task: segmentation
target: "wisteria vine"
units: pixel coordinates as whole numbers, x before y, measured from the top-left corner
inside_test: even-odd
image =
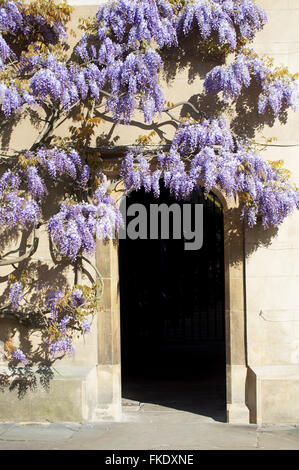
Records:
[[[242,207],[241,216],[247,218],[249,226],[254,226],[259,216],[265,229],[271,226],[278,226],[299,204],[299,194],[289,181],[288,175],[281,168],[272,165],[261,157],[254,147],[246,142],[236,141],[229,130],[223,117],[196,123],[189,122],[182,124],[175,135],[169,152],[160,152],[157,156],[155,170],[151,170],[148,160],[141,150],[128,152],[123,162],[121,172],[127,193],[142,187],[148,192],[152,191],[158,197],[160,193],[161,181],[175,198],[186,200],[190,197],[193,191],[201,189],[208,193],[215,187],[219,188],[229,197],[239,195]]]
[[[266,59],[262,60],[255,54],[253,50],[243,48],[239,50],[233,63],[227,66],[217,66],[208,73],[204,82],[204,86],[207,92],[214,93],[222,92],[224,100],[235,100],[240,96],[244,88],[248,88],[254,79],[259,83],[261,88],[258,100],[258,110],[260,114],[264,114],[268,106],[277,117],[282,109],[290,107],[296,111],[299,97],[298,90],[297,74],[291,76],[286,68],[271,69],[266,63]]]
[[[235,53],[235,58],[227,65],[217,65],[207,75],[203,83],[206,94],[221,93],[224,101],[237,101],[251,84],[257,84],[257,107],[260,114],[271,112],[275,117],[288,108],[295,110],[298,102],[297,75],[293,75],[284,67],[275,67],[269,58],[260,57],[247,45],[267,22],[267,14],[252,0],[113,0],[99,6],[96,16],[81,22],[82,36],[71,55],[67,53],[67,26],[72,10],[68,5],[50,0],[34,0],[26,4],[20,0],[0,0],[0,115],[4,124],[29,109],[40,114],[44,127],[31,147],[15,154],[12,163],[5,159],[1,159],[0,190],[0,232],[37,229],[45,223],[52,248],[63,260],[79,267],[85,255],[95,254],[97,237],[105,241],[114,238],[123,221],[117,204],[107,189],[108,184],[100,160],[88,154],[87,149],[95,128],[102,120],[94,114],[98,108],[104,108],[104,114],[111,113],[114,123],[130,124],[135,112],[141,112],[146,123],[151,123],[155,117],[169,111],[159,79],[163,66],[163,50],[181,48],[182,39],[192,33],[196,35],[199,44],[213,44],[223,58]],[[178,199],[187,200],[195,190],[203,189],[207,193],[217,186],[227,197],[238,196],[243,217],[251,227],[260,222],[266,228],[279,225],[298,205],[298,194],[281,162],[267,162],[254,144],[234,135],[223,116],[203,118],[200,113],[197,121],[190,118],[180,121],[169,149],[149,158],[144,149],[139,147],[128,152],[123,160],[119,172],[127,193],[144,188],[158,197],[162,183]],[[48,291],[45,300],[45,310],[41,315],[49,356],[53,359],[74,352],[73,332],[77,330],[84,334],[90,333],[92,313],[98,308],[97,289],[79,285]],[[38,287],[38,282],[24,273],[18,277],[11,276],[7,296],[9,309],[19,315],[28,293]],[[79,105],[82,126],[72,137],[58,138],[54,132]],[[64,194],[57,203],[56,211],[45,220],[45,210],[51,197],[63,189]],[[11,356],[25,366],[31,361],[20,348],[12,347]]]

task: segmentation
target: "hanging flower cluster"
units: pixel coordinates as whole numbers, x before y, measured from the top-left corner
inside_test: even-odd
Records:
[[[28,5],[24,4],[21,0],[5,0],[1,2],[0,11],[0,61],[2,69],[7,58],[16,56],[12,51],[11,46],[13,47],[16,36],[21,33],[24,37],[21,39],[30,38],[31,43],[34,40],[42,40],[46,45],[53,44],[58,41],[67,37],[65,26],[65,22],[69,20],[71,9],[65,4],[61,4],[58,8],[53,0],[34,0]]]
[[[95,237],[104,240],[115,238],[115,232],[122,222],[121,215],[113,198],[107,194],[103,175],[96,175],[97,187],[88,199],[89,187],[91,183],[91,171],[88,165],[84,163],[78,153],[74,150],[67,152],[60,148],[42,148],[36,152],[28,152],[20,157],[20,164],[18,169],[13,172],[7,170],[0,179],[0,220],[2,228],[32,225],[37,225],[41,213],[40,204],[48,192],[46,178],[50,178],[56,182],[62,177],[66,183],[68,177],[73,185],[85,190],[87,199],[80,202],[75,202],[70,199],[61,204],[60,211],[50,219],[48,227],[50,237],[57,248],[63,256],[69,257],[71,261],[75,261],[80,252],[93,253],[96,247]],[[27,180],[27,193],[31,197],[27,199],[19,195],[21,182]]]
[[[12,286],[9,293],[9,302],[12,308],[15,309],[19,306],[23,298],[23,292],[22,283],[20,282],[15,282]]]
[[[99,46],[89,44],[93,36],[89,34],[85,35],[77,48],[77,52],[81,59],[86,65],[85,79],[92,81],[92,95],[95,100],[99,98],[99,88],[107,87],[111,95],[107,101],[106,109],[113,113],[114,120],[124,119],[125,123],[130,122],[134,110],[139,107],[144,114],[145,122],[151,122],[152,116],[163,111],[165,99],[164,95],[158,84],[158,73],[162,66],[162,61],[156,47],[161,48],[177,44],[173,10],[170,4],[164,0],[145,0],[141,2],[137,0],[120,0],[105,4],[99,8],[97,15],[97,21],[94,27],[95,33]]]
[[[73,104],[78,101],[79,97],[77,89],[73,82],[73,77],[67,65],[57,60],[54,55],[49,54],[45,60],[41,61],[39,70],[33,77],[30,83],[30,87],[34,96],[38,97],[39,100],[43,100],[48,97],[52,99],[53,102],[61,102],[64,108],[68,109]]]
[[[99,188],[94,195],[95,204],[85,202],[77,204],[70,200],[64,202],[61,206],[59,213],[55,214],[50,220],[48,226],[49,235],[57,248],[62,255],[69,258],[71,261],[75,261],[79,253],[85,252],[90,254],[95,252],[96,248],[96,237],[103,240],[111,239],[115,237],[115,231],[121,226],[121,215],[112,197],[106,194]]]
[[[227,66],[217,66],[208,73],[204,82],[204,86],[207,92],[216,93],[222,92],[224,100],[236,99],[241,95],[243,88],[248,88],[254,78],[258,81],[261,87],[258,103],[258,112],[264,114],[269,105],[276,117],[283,107],[291,107],[296,110],[299,97],[298,88],[297,75],[291,76],[286,68],[274,70],[268,66],[251,50],[243,48],[238,53],[234,62]]]
[[[89,181],[90,172],[87,165],[83,165],[80,156],[74,151],[67,153],[60,149],[56,148],[54,149],[40,149],[36,155],[31,152],[27,153],[25,157],[21,155],[19,168],[13,171],[9,170],[3,173],[0,179],[0,217],[1,231],[11,228],[23,227],[31,225],[37,225],[41,214],[39,202],[44,198],[47,193],[47,189],[44,177],[47,176],[55,180],[60,176],[67,175],[77,182],[78,187],[85,187]],[[27,193],[22,186],[22,182],[27,180]]]
[[[100,7],[96,15],[98,24],[98,28],[97,32],[100,40],[104,40],[111,31],[118,43],[126,44],[126,47],[134,49],[141,47],[143,42],[151,43],[154,40],[161,49],[164,46],[171,46],[177,42],[175,25],[174,24],[174,13],[170,3],[166,0],[144,0],[140,2],[140,0],[115,0]]]
[[[23,227],[30,225],[37,225],[40,215],[40,210],[38,205],[35,200],[26,198],[19,195],[19,189],[21,184],[21,180],[18,174],[14,174],[11,170],[7,170],[0,178],[0,231],[2,232],[8,229]]]
[[[35,158],[38,166],[47,172],[47,174],[51,179],[56,180],[60,177],[66,176],[69,177],[81,187],[86,187],[88,184],[90,176],[90,170],[88,165],[84,164],[80,156],[77,151],[73,150],[67,153],[65,150],[56,147],[51,149],[42,148],[37,152]],[[26,157],[30,160],[32,157],[29,152]]]
[[[127,193],[142,187],[148,192],[153,191],[155,195],[159,197],[159,179],[169,189],[171,194],[178,199],[188,199],[194,190],[203,188],[207,194],[215,187],[219,188],[228,196],[239,195],[242,206],[242,216],[247,216],[248,222],[251,227],[257,223],[257,219],[259,215],[264,227],[277,226],[299,205],[299,195],[295,188],[291,185],[285,172],[265,161],[251,145],[238,141],[234,142],[233,138],[223,118],[218,118],[214,120],[205,120],[200,123],[184,123],[178,130],[174,138],[169,152],[159,154],[157,158],[159,168],[152,172],[149,164],[144,154],[140,151],[128,153],[122,165],[122,175]]]
[[[35,66],[40,65],[41,59],[40,51],[42,42],[44,46],[48,46],[58,43],[66,38],[65,22],[69,19],[70,9],[66,4],[57,6],[54,0],[35,0],[26,6],[21,0],[17,1],[7,1],[1,2],[0,11],[0,71],[3,71],[3,80],[0,75],[0,103],[5,117],[8,118],[15,112],[22,108],[26,104],[33,107],[37,103],[27,85],[21,79],[25,71],[32,75]],[[28,55],[28,50],[33,47],[34,57]],[[18,41],[22,41],[22,47],[20,48]]]
[[[76,286],[72,289],[66,289],[54,292],[48,295],[46,302],[46,306],[50,313],[50,317],[48,323],[48,334],[47,343],[50,355],[54,359],[61,355],[70,354],[74,354],[73,337],[73,333],[74,329],[80,330],[85,334],[89,334],[91,327],[91,318],[93,310],[96,304],[96,298],[94,289],[78,286]]]
[[[46,302],[47,314],[45,318],[46,326],[46,337],[45,341],[51,359],[53,360],[66,354],[74,354],[75,350],[73,344],[75,331],[85,334],[89,334],[91,330],[91,322],[95,307],[97,302],[95,288],[91,288],[84,286],[74,286],[73,289],[68,288],[61,290],[53,291],[47,295]],[[17,307],[21,300],[21,291],[22,287],[20,282],[15,282],[10,291],[9,300],[13,309]],[[19,348],[12,351],[12,357],[22,364],[27,365],[30,361],[24,352]]]
[[[162,61],[160,55],[153,48],[149,47],[141,51],[125,52],[123,47],[118,44],[113,42],[109,37],[103,40],[98,52],[93,45],[87,52],[87,36],[78,47],[77,51],[81,58],[91,62],[81,74],[77,84],[78,88],[83,89],[87,94],[89,89],[91,95],[96,102],[101,96],[101,90],[108,87],[110,95],[106,103],[106,110],[112,112],[115,122],[123,118],[126,123],[130,122],[134,110],[139,107],[143,112],[145,117],[145,121],[150,122],[153,114],[158,112],[162,112],[164,105],[164,95],[158,84],[158,73],[162,66]]]
[[[15,359],[23,365],[26,366],[28,364],[28,360],[27,357],[21,349],[16,349],[16,350],[12,352],[12,355],[14,359]]]
[[[177,19],[176,26],[178,32],[182,31],[186,36],[192,28],[198,28],[202,39],[207,41],[215,32],[218,37],[219,43],[223,45],[227,43],[231,49],[235,49],[237,45],[238,34],[241,38],[248,39],[252,39],[255,35],[257,31],[261,30],[267,20],[266,12],[251,0],[240,0],[236,1],[228,0],[189,0],[184,6]]]
[[[127,192],[128,193],[134,190],[139,190],[144,187],[147,192],[153,191],[156,197],[158,197],[160,192],[160,186],[161,170],[151,171],[150,164],[144,156],[142,150],[138,150],[134,151],[131,151],[127,153],[125,158],[122,164],[121,172],[121,176],[124,182],[125,187]]]
[[[3,70],[5,64],[8,58],[12,57],[14,54],[4,37],[4,35],[8,34],[15,34],[24,24],[23,20],[23,16],[20,10],[20,2],[10,1],[0,6],[0,70]]]
[[[37,104],[34,98],[31,94],[24,90],[18,88],[12,84],[8,85],[0,82],[0,106],[2,103],[2,108],[5,118],[9,118],[12,114],[19,110],[26,104],[32,106]]]

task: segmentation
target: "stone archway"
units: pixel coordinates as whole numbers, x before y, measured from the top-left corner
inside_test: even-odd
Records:
[[[246,386],[247,370],[246,347],[246,331],[244,249],[244,238],[243,223],[239,220],[238,201],[227,201],[220,191],[213,190],[222,204],[224,213],[224,250],[225,272],[225,303],[226,359],[227,418],[229,423],[249,423],[249,410],[246,405]],[[102,308],[98,315],[98,368],[97,413],[109,415],[118,420],[121,416],[121,338],[120,315],[118,244],[112,241],[107,244],[98,243],[97,258],[97,266],[103,276],[105,285],[105,291],[102,303]],[[122,192],[118,191],[115,199],[120,199]]]

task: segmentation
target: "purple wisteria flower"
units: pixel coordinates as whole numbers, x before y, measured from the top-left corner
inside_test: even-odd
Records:
[[[28,360],[26,356],[22,350],[18,349],[12,353],[12,355],[13,357],[24,365],[26,365],[28,364]]]
[[[10,305],[13,309],[17,309],[23,298],[23,288],[21,282],[15,282],[10,289],[9,296],[9,301]]]
[[[78,182],[79,186],[85,186],[88,182],[90,174],[85,165],[83,168],[83,163],[79,154],[74,150],[67,152],[60,148],[55,147],[50,149],[44,148],[39,149],[36,156],[39,165],[42,169],[46,170],[51,179],[56,180],[58,177],[67,176]],[[30,159],[30,154],[28,156]]]
[[[251,0],[240,0],[236,1],[228,0],[194,0],[186,2],[177,19],[176,26],[178,33],[182,31],[186,35],[194,28],[198,28],[202,39],[207,39],[211,37],[214,32],[217,33],[220,44],[228,43],[231,49],[236,49],[238,33],[243,38],[252,39],[257,31],[261,30],[267,20],[266,12]]]
[[[18,226],[36,225],[40,217],[40,209],[35,200],[27,200],[19,195],[19,190],[21,183],[21,179],[18,173],[11,172],[11,170],[7,170],[0,178],[0,231],[3,231],[8,228],[14,228]]]
[[[60,312],[60,301],[64,298],[65,292],[63,291],[56,291],[49,293],[46,299],[46,308],[50,310],[51,314],[51,320],[56,321]]]
[[[264,114],[268,106],[272,109],[274,115],[277,117],[283,106],[290,107],[296,111],[299,99],[298,81],[288,74],[277,74],[250,50],[242,49],[237,55],[235,61],[229,65],[214,67],[207,75],[204,82],[205,91],[212,93],[217,93],[222,92],[225,101],[237,99],[241,94],[243,88],[248,88],[254,78],[260,83],[262,91],[258,98],[258,110],[260,114]]]
[[[37,50],[34,58],[23,55],[19,57],[13,52],[7,41],[11,41],[19,32],[28,37],[38,32],[46,45],[54,44],[61,40],[66,38],[66,31],[64,26],[59,21],[49,24],[43,16],[28,14],[21,1],[4,1],[0,7],[0,71],[4,69],[11,59],[18,61],[18,69],[19,73],[30,71],[32,73],[37,65],[41,65],[43,61],[42,56]],[[15,86],[15,81],[13,76],[9,83],[0,82],[0,102],[5,117],[8,118],[14,113],[19,110],[26,104],[34,107],[39,101],[35,99],[32,93],[21,87]]]
[[[14,54],[4,38],[3,34],[8,33],[15,34],[17,30],[23,26],[23,17],[18,7],[21,5],[17,2],[9,1],[1,5],[0,10],[0,70],[3,70],[7,59],[15,55]]]
[[[87,301],[81,289],[74,287],[71,292],[69,289],[58,290],[49,294],[47,298],[47,307],[50,311],[49,330],[50,334],[47,342],[50,354],[53,359],[65,354],[74,354],[74,349],[72,335],[72,329],[74,326],[79,327],[84,334],[89,333],[91,328],[90,321],[84,314],[84,310]]]
[[[45,183],[43,179],[39,176],[38,169],[34,167],[29,167],[27,171],[28,186],[28,190],[31,195],[35,198],[38,199],[42,199],[45,195],[47,190],[46,189]]]
[[[229,197],[239,194],[246,194],[249,202],[242,210],[242,217],[246,216],[250,226],[256,225],[259,216],[264,227],[277,226],[297,207],[299,202],[298,193],[285,176],[269,163],[262,158],[248,142],[234,141],[224,119],[220,117],[214,120],[205,120],[200,123],[183,123],[176,133],[169,152],[165,153],[161,152],[157,157],[159,169],[152,172],[146,157],[140,152],[128,152],[123,162],[121,172],[127,193],[144,187],[146,191],[154,190],[155,197],[159,197],[160,181],[178,199],[188,199],[194,190],[202,187],[207,193],[217,186]]]
[[[118,42],[124,42],[125,35],[127,35],[127,45],[133,48],[140,47],[143,41],[150,42],[154,39],[159,47],[175,45],[177,41],[174,23],[174,12],[169,2],[165,0],[114,0],[111,2],[107,3],[100,7],[97,13],[97,18],[99,26],[98,31],[98,36],[100,40],[104,39],[110,29]]]
[[[72,291],[71,298],[71,306],[77,308],[77,307],[81,307],[85,302],[85,298],[84,298],[82,290],[76,288]]]
[[[48,226],[48,232],[53,242],[61,254],[75,261],[79,252],[94,253],[96,248],[96,237],[105,240],[115,238],[115,232],[120,226],[122,222],[121,214],[112,197],[106,193],[105,188],[99,187],[94,194],[94,204],[84,202],[79,204],[68,201],[62,204],[59,212],[50,219]]]
[[[65,336],[60,339],[54,340],[49,343],[49,349],[51,356],[55,359],[60,356],[65,354],[72,355],[73,355],[75,351],[73,346],[72,341],[68,336]]]
[[[84,334],[89,334],[91,331],[91,327],[90,320],[86,317],[83,322],[83,325],[82,326]]]
[[[123,119],[125,123],[129,123],[136,108],[142,109],[146,122],[151,122],[153,116],[163,111],[165,101],[163,92],[158,83],[158,74],[162,66],[162,60],[158,51],[153,48],[153,42],[160,48],[177,44],[174,10],[167,0],[118,0],[102,5],[97,12],[99,47],[89,46],[88,35],[84,35],[76,50],[78,55],[84,64],[80,72],[73,73],[75,84],[81,96],[84,100],[89,92],[96,102],[101,96],[101,90],[105,87],[110,93],[106,106],[106,110],[111,112],[115,121]]]

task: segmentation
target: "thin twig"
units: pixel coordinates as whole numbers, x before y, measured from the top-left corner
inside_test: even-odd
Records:
[[[282,148],[295,147],[299,147],[299,144],[272,144],[262,143],[254,142],[253,140],[253,144],[265,147],[278,147]]]
[[[52,115],[52,116],[49,120],[45,125],[43,129],[33,144],[30,150],[34,150],[43,140],[44,139],[50,135],[50,134],[54,129],[54,124],[55,122],[59,117],[61,111],[60,111],[59,107],[58,107],[53,110]]]
[[[6,310],[8,311],[2,311],[0,314],[0,319],[14,320],[17,321],[22,324],[36,326],[36,327],[40,327],[40,323],[34,320],[32,316],[32,314],[26,314],[22,312],[14,312],[10,311]],[[50,312],[45,312],[46,315]]]
[[[82,100],[78,100],[75,104],[71,106],[67,112],[67,115],[60,121],[57,124],[54,128],[54,130],[58,128],[61,125],[68,119],[70,111],[76,107],[81,101]],[[113,95],[103,90],[99,90],[99,93],[105,95],[103,96],[112,97]],[[97,110],[102,108],[107,105],[106,104],[106,103],[96,107],[93,108]],[[122,96],[121,94],[120,97]]]
[[[165,112],[171,119],[179,124],[183,123],[182,122],[182,121],[176,118],[168,111],[164,110],[163,112]]]
[[[204,113],[198,109],[191,103],[187,101],[183,101],[176,103],[164,109],[163,112],[166,112],[174,109],[180,106],[184,106],[185,105],[190,107],[195,113],[200,114],[203,116],[204,116]]]

